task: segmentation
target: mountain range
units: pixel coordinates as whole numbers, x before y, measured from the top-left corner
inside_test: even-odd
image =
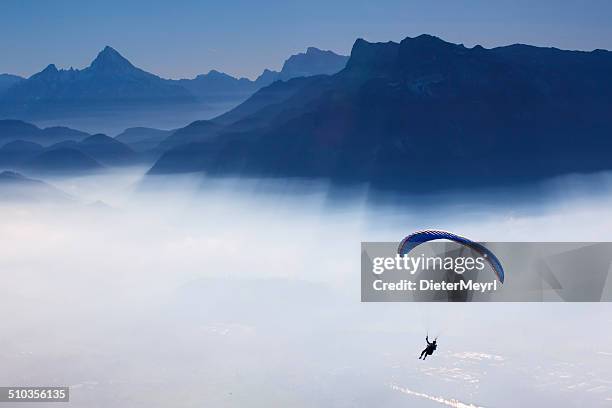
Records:
[[[180,114],[180,118],[196,118],[232,107],[243,101],[257,90],[277,80],[286,80],[297,75],[301,76],[336,72],[343,68],[348,58],[329,51],[322,51],[311,47],[304,53],[291,56],[285,63],[280,72],[267,70],[254,81],[244,78],[239,79],[214,70],[191,79],[172,80],[162,78],[138,68],[114,49],[107,46],[97,56],[88,67],[81,69],[58,69],[53,63],[27,79],[5,74],[0,77],[0,117],[36,121],[57,121],[78,127],[82,123],[70,120],[74,118],[89,118],[94,123],[85,127],[103,129],[104,124],[117,119],[120,115],[128,123],[138,124],[143,123],[158,126],[160,117]]]
[[[126,129],[115,138],[62,127],[41,128],[18,120],[0,120],[0,165],[7,168],[70,172],[90,171],[105,167],[155,161],[148,174],[203,172],[208,174],[265,177],[325,178],[337,183],[368,183],[375,187],[399,190],[430,190],[470,186],[520,183],[575,172],[591,172],[611,169],[612,127],[612,53],[606,50],[570,51],[517,44],[489,49],[478,46],[468,48],[426,34],[399,42],[373,43],[357,39],[346,63],[328,53],[312,49],[287,61],[280,72],[267,71],[263,74],[269,82],[236,107],[213,118],[193,121],[188,125],[169,130],[141,127]],[[134,76],[156,82],[165,80],[142,72],[109,50],[102,63],[92,63],[93,70],[120,73],[122,80]],[[308,54],[335,60],[345,67],[334,74],[308,75],[322,70],[320,64],[311,63],[317,70],[309,72],[303,62]],[[199,80],[213,81],[214,77],[237,84],[216,71]],[[128,87],[101,92],[130,95]],[[300,76],[283,80],[283,75],[300,72]],[[188,89],[178,81],[169,81],[170,85]],[[13,90],[32,79],[18,80]]]
[[[47,146],[31,141],[19,139],[11,141],[0,147],[0,167],[7,169],[23,171],[32,171],[36,173],[53,173],[76,174],[100,170],[106,167],[110,167],[139,164],[149,159],[149,155],[135,152],[131,147],[117,139],[101,134],[97,134],[70,140],[64,140]]]
[[[84,104],[95,105],[142,103],[161,103],[193,102],[196,98],[181,86],[135,67],[115,50],[110,47],[105,47],[88,67],[82,70],[72,69],[59,71],[54,64],[50,64],[43,70],[5,90],[0,99],[4,109],[22,109],[31,110],[80,106]]]
[[[183,79],[176,81],[203,101],[234,101],[238,99],[245,99],[259,89],[279,80],[284,81],[299,77],[306,77],[325,74],[329,75],[337,73],[344,68],[348,60],[348,56],[339,55],[331,51],[324,51],[314,47],[308,47],[306,53],[300,53],[290,56],[284,63],[280,72],[266,69],[256,80],[252,81],[246,78],[236,78],[224,73],[213,70],[206,74],[199,75],[193,79]]]
[[[373,43],[360,39],[355,42],[345,69],[333,75],[315,76],[274,83],[260,90],[238,107],[200,127],[190,125],[174,134],[192,129],[189,137],[198,143],[177,146],[165,153],[151,169],[150,174],[201,171],[209,173],[282,177],[324,177],[339,182],[366,182],[381,187],[397,189],[425,189],[458,187],[473,184],[498,184],[519,182],[566,173],[611,169],[612,127],[612,53],[604,50],[585,52],[517,45],[487,49],[480,46],[468,48],[426,34],[399,42]]]
[[[85,138],[90,135],[85,132],[62,126],[58,126],[41,128],[33,124],[18,120],[5,119],[5,120],[0,119],[0,146],[9,142],[19,140],[35,142],[44,146],[68,140],[73,140],[77,141]]]

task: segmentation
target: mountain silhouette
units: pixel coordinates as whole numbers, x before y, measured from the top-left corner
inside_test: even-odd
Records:
[[[57,126],[44,128],[42,129],[30,123],[18,120],[5,119],[0,121],[0,145],[17,140],[31,141],[46,146],[62,141],[69,140],[82,140],[90,135],[84,132],[66,127]]]
[[[215,103],[233,101],[237,100],[242,101],[253,93],[263,85],[245,78],[237,78],[215,70],[212,70],[206,74],[199,75],[192,79],[183,79],[176,81],[182,86],[202,101],[210,103]]]
[[[194,101],[194,97],[182,87],[169,81],[135,67],[111,47],[105,47],[87,68],[80,70],[72,69],[59,71],[54,64],[50,64],[42,71],[6,90],[0,98],[3,108],[7,110],[22,108],[33,113],[38,110],[75,108],[82,109],[86,107],[113,105],[178,103]]]
[[[280,72],[265,69],[259,77],[254,81],[244,78],[239,79],[213,69],[207,74],[199,75],[193,79],[185,79],[177,81],[183,86],[203,101],[215,102],[239,99],[243,100],[262,87],[267,86],[278,80],[286,81],[298,77],[305,77],[324,74],[329,75],[336,73],[345,67],[348,57],[336,54],[331,51],[323,51],[310,46],[305,53],[301,53],[290,56],[284,63]]]
[[[31,159],[43,151],[44,147],[41,145],[33,142],[20,140],[16,140],[8,143],[1,147],[0,148],[0,166],[5,167],[14,168],[20,164]]]
[[[82,140],[65,140],[46,147],[40,144],[24,140],[15,140],[0,147],[0,166],[8,168],[26,171],[32,169],[39,171],[47,170],[54,171],[79,171],[96,169],[105,166],[119,166],[136,164],[147,158],[141,157],[129,147],[118,140],[102,134],[90,135]]]
[[[106,46],[91,63],[89,69],[92,71],[102,74],[133,76],[139,77],[140,76],[150,76],[152,75],[135,67],[125,58],[118,52],[110,46]]]
[[[287,80],[299,77],[306,77],[323,74],[328,75],[332,75],[344,69],[349,58],[348,56],[339,55],[331,51],[326,51],[313,47],[308,47],[306,52],[293,55],[284,62],[283,66],[278,79],[283,80]]]
[[[337,62],[345,58],[331,52],[309,48],[306,53],[290,57],[280,73],[266,70],[254,81],[244,78],[237,78],[214,70],[191,79],[172,80],[165,79],[136,67],[116,50],[107,45],[85,69],[59,69],[53,64],[26,79],[4,76],[0,78],[0,117],[65,124],[90,130],[116,133],[120,129],[137,126],[176,128],[206,115],[210,117],[237,106],[259,89],[277,80],[286,80],[296,75],[308,75],[326,73],[341,69]]]
[[[370,43],[361,39],[356,41],[345,69],[334,75],[309,78],[305,86],[297,86],[292,81],[276,83],[259,91],[232,111],[215,119],[225,127],[211,142],[178,147],[163,154],[150,173],[205,170],[210,173],[228,173],[280,177],[324,177],[339,182],[367,182],[380,187],[398,189],[434,189],[477,184],[517,183],[572,172],[589,172],[611,168],[612,122],[612,79],[608,74],[612,66],[612,53],[601,50],[582,52],[518,45],[488,49],[479,46],[468,48],[426,34],[396,43]],[[264,103],[272,87],[275,97]]]
[[[51,146],[47,149],[48,151],[55,150],[69,149],[78,151],[106,166],[113,166],[134,164],[137,160],[137,155],[133,150],[123,143],[113,138],[103,134],[95,134],[79,142],[71,141],[62,142]]]
[[[36,172],[46,174],[50,173],[71,174],[101,170],[103,167],[99,162],[79,150],[69,147],[58,147],[60,148],[47,149],[27,162],[23,166]]]
[[[279,72],[267,69],[263,69],[265,70],[257,77],[255,81],[256,87],[258,89],[269,85],[279,79]]]
[[[344,68],[349,58],[348,56],[340,55],[328,50],[321,50],[315,47],[308,47],[305,53],[300,53],[292,55],[284,62],[280,72],[266,69],[262,73],[254,82],[256,89],[269,85],[278,80],[285,81],[295,78],[302,77],[307,77],[319,75],[331,75],[336,73]]]

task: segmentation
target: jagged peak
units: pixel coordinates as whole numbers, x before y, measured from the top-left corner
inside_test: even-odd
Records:
[[[54,78],[58,75],[60,71],[59,71],[55,65],[56,64],[50,64],[41,71],[32,75],[30,78],[36,78],[46,80],[44,79]]]
[[[115,49],[113,47],[106,45],[103,49],[98,55],[98,56],[102,55],[113,56],[117,56],[123,58],[121,54]]]
[[[210,69],[207,73],[203,74],[199,74],[193,79],[198,80],[203,80],[211,78],[216,79],[238,79],[236,78],[223,72],[214,69]]]
[[[58,72],[58,70],[55,64],[50,64],[42,70],[41,73],[51,73]]]
[[[213,69],[211,69],[206,75],[210,77],[216,77],[233,78],[232,76],[223,72]]]
[[[309,46],[307,49],[305,54],[310,55],[324,54],[340,56],[341,57],[345,57],[344,55],[338,54],[335,52],[331,50],[325,50],[317,48],[318,47]]]
[[[105,46],[103,50],[99,52],[96,58],[91,62],[90,68],[98,70],[111,70],[134,69],[135,67],[124,57],[117,51],[113,48],[109,46]]]
[[[256,79],[255,82],[259,81],[260,82],[265,81],[263,82],[276,80],[280,72],[272,70],[266,68]]]

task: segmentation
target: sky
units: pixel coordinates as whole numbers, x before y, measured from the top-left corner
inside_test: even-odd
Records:
[[[493,2],[485,0],[447,1],[415,0],[320,0],[298,1],[274,0],[259,2],[244,0],[205,1],[133,1],[109,0],[102,2],[88,2],[69,0],[42,1],[26,0],[3,0],[0,16],[0,72],[29,76],[53,62],[59,67],[85,68],[105,45],[110,45],[139,67],[167,78],[187,78],[216,69],[237,76],[256,77],[264,68],[279,69],[286,58],[311,46],[348,54],[356,37],[372,41],[395,41],[425,33],[436,35],[446,40],[471,46],[480,44],[486,47],[522,43],[571,49],[591,50],[599,48],[612,49],[612,2],[604,0],[579,1],[567,0],[542,0],[537,2],[521,0],[501,0]]]

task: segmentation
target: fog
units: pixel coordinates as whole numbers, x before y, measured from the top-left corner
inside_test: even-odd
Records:
[[[426,228],[446,229],[481,241],[609,241],[612,237],[610,175],[565,177],[539,186],[513,190],[442,193],[426,197],[394,196],[359,186],[337,188],[323,182],[267,180],[213,180],[198,176],[143,177],[145,169],[135,168],[88,176],[44,179],[71,197],[61,202],[5,200],[0,217],[1,277],[0,385],[69,385],[72,407],[117,407],[422,406],[487,406],[506,407],[543,404],[559,406],[604,406],[612,401],[612,307],[607,303],[579,304],[377,304],[360,302],[360,241],[398,241],[415,230]],[[439,336],[440,349],[426,363],[418,360],[426,332]]]
[[[17,118],[35,124],[40,127],[66,126],[93,134],[101,132],[113,136],[118,134],[128,128],[141,126],[162,129],[175,129],[197,120],[211,119],[233,108],[243,101],[236,100],[226,102],[183,104],[185,105],[175,104],[156,107],[152,106],[141,107],[133,106],[119,106],[107,108],[92,108],[83,107],[82,111],[75,107],[67,110],[63,110],[38,112],[31,115],[21,116]]]

